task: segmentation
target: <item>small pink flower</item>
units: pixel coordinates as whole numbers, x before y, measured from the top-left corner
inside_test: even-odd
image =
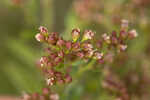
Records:
[[[42,56],[40,60],[41,66],[42,67],[43,67],[45,63],[46,64],[47,64],[49,60],[47,57],[43,56],[43,58]]]
[[[37,33],[35,37],[37,41],[41,42],[45,40],[45,39],[44,35],[40,34],[39,32],[38,35]]]
[[[72,45],[72,50],[75,51],[79,51],[80,49],[80,43],[78,42],[74,43]]]
[[[77,41],[77,40],[80,36],[80,29],[78,28],[74,29],[72,31],[72,38],[74,42]]]
[[[65,44],[67,49],[70,50],[72,47],[72,42],[71,41],[67,41],[66,44]]]
[[[125,38],[127,37],[128,33],[126,31],[122,30],[120,32],[120,37],[124,39]]]
[[[61,47],[65,45],[65,41],[61,38],[59,38],[56,44],[57,45]]]
[[[57,41],[55,37],[53,35],[49,35],[47,38],[47,42],[50,44],[55,45]]]
[[[49,32],[48,31],[46,27],[41,26],[39,27],[40,33],[44,34]]]
[[[93,56],[94,52],[94,50],[90,50],[86,52],[85,56],[90,58],[91,57]]]
[[[110,44],[111,40],[110,42],[110,36],[108,36],[105,32],[102,36],[103,40],[107,43]]]
[[[52,78],[47,78],[46,81],[47,85],[51,85],[50,86],[54,85],[55,79],[54,77],[50,77]]]
[[[125,51],[127,49],[127,45],[120,44],[119,47],[120,51]]]
[[[102,59],[102,58],[104,54],[103,53],[95,52],[94,54],[94,58],[97,59]]]
[[[138,35],[135,29],[131,30],[128,32],[128,37],[132,39],[137,37]]]
[[[83,37],[83,38],[82,42],[83,41],[90,39],[90,40],[93,39],[95,33],[93,31],[89,30],[85,30]]]
[[[77,52],[77,56],[81,58],[85,57],[84,56],[84,53],[82,52]]]

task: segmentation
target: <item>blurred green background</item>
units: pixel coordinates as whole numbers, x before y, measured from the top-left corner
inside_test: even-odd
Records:
[[[36,91],[39,92],[43,86],[43,80],[42,76],[39,71],[36,67],[36,63],[42,54],[42,45],[36,41],[34,37],[38,30],[39,26],[46,26],[49,30],[49,32],[55,31],[60,33],[65,39],[70,39],[70,32],[72,28],[78,27],[82,30],[87,29],[91,29],[97,32],[97,36],[105,32],[110,32],[115,29],[118,29],[120,20],[123,19],[128,19],[130,23],[131,28],[135,28],[139,34],[138,38],[129,43],[128,53],[129,57],[125,65],[121,65],[117,64],[112,66],[118,66],[116,72],[120,78],[123,72],[126,76],[131,69],[138,77],[140,71],[144,78],[146,77],[146,80],[149,80],[150,62],[150,41],[149,43],[150,35],[150,0],[86,0],[24,0],[0,0],[0,63],[0,95],[15,95],[19,96],[24,91],[31,93]],[[86,72],[79,78],[79,82],[75,81],[70,85],[65,87],[64,94],[61,95],[63,99],[60,100],[115,100],[113,96],[108,93],[101,85],[102,78],[101,71],[90,71]],[[150,100],[150,99],[143,99],[131,99],[132,100]],[[141,86],[138,84],[135,90]],[[137,94],[133,92],[133,96],[134,95],[139,95]],[[141,76],[138,80],[142,80]],[[76,67],[72,70],[77,70]],[[76,64],[72,66],[79,66]],[[136,98],[136,96],[132,97]]]

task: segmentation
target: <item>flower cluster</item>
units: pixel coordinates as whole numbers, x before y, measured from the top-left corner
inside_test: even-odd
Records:
[[[61,72],[56,70],[59,65],[63,64],[65,60],[63,59],[67,59],[67,56],[71,56],[77,58],[90,59],[90,58],[98,60],[102,60],[103,56],[103,53],[94,48],[91,42],[92,38],[93,39],[95,32],[94,32],[90,30],[85,30],[82,37],[81,38],[81,34],[80,29],[73,29],[71,33],[72,35],[72,41],[67,41],[58,35],[58,33],[52,32],[53,33],[48,33],[48,31],[45,27],[41,27],[39,28],[40,32],[35,37],[39,42],[43,42],[47,44],[48,44],[48,48],[45,49],[45,52],[47,52],[47,55],[40,58],[40,65],[46,77],[46,82],[47,80],[48,85],[52,85],[58,83],[67,83],[71,82],[72,78],[71,77],[68,73]]]
[[[107,51],[105,50],[104,52],[107,53],[111,48],[115,48],[119,52],[125,51],[127,47],[126,40],[132,39],[136,37],[137,37],[137,33],[134,29],[129,31],[128,30],[128,21],[126,20],[122,20],[121,23],[121,27],[119,33],[118,33],[115,31],[114,31],[109,35],[105,33],[103,34],[101,39],[100,40],[99,39],[97,44],[98,48],[94,47],[94,46],[92,43],[92,41],[94,37],[95,32],[94,32],[90,30],[86,30],[84,31],[82,36],[81,37],[81,32],[79,28],[73,29],[71,33],[72,35],[72,40],[64,40],[61,36],[60,38],[59,34],[54,32],[50,33],[48,31],[46,28],[41,26],[39,29],[41,31],[34,37],[38,40],[36,41],[42,42],[48,44],[48,48],[45,49],[46,55],[46,56],[41,57],[40,61],[40,65],[46,77],[47,84],[49,85],[53,85],[59,83],[69,83],[73,80],[72,79],[68,72],[67,74],[65,71],[62,72],[58,70],[60,65],[65,63],[65,59],[69,61],[71,59],[67,57],[71,57],[78,58],[87,60],[90,59],[94,59],[101,63],[105,62],[104,61],[103,58],[104,58],[103,47],[105,47],[101,45],[104,45],[109,48],[108,49]]]
[[[85,30],[82,35],[80,30],[79,28],[73,29],[71,33],[72,37],[72,40],[64,40],[59,34],[55,32],[49,33],[47,29],[48,28],[46,28],[42,26],[39,28],[40,32],[35,37],[37,41],[44,43],[48,45],[46,49],[45,47],[45,55],[41,57],[39,61],[40,63],[40,67],[42,70],[46,78],[46,82],[48,86],[51,86],[57,84],[63,84],[70,83],[72,80],[72,78],[68,71],[63,67],[62,69],[62,67],[63,65],[64,67],[67,60],[67,64],[70,60],[72,63],[73,60],[69,58],[72,58],[76,60],[80,59],[87,60],[85,61],[92,59],[97,61],[100,63],[104,63],[105,59],[104,58],[106,53],[106,59],[107,57],[107,52],[108,52],[113,48],[119,52],[125,51],[127,47],[127,43],[126,45],[127,40],[136,38],[137,37],[137,33],[135,29],[131,30],[128,31],[128,21],[126,20],[122,20],[121,23],[121,27],[118,34],[117,31],[114,31],[109,35],[105,33],[102,36],[98,41],[97,44],[97,46],[92,43],[96,43],[93,41],[94,39],[95,32],[91,31],[93,30]],[[108,47],[107,49],[104,47]],[[44,100],[46,99],[41,99]],[[61,69],[60,67],[61,65]]]
[[[23,100],[59,100],[59,95],[55,93],[54,93],[48,88],[43,88],[42,93],[43,94],[36,93],[30,94],[32,95],[26,94],[25,93],[22,99]]]
[[[98,47],[102,49],[103,45],[104,45],[106,44],[108,48],[108,49],[115,48],[116,48],[118,52],[124,51],[128,48],[127,47],[126,41],[129,40],[136,38],[138,35],[135,29],[133,29],[128,31],[128,21],[126,20],[122,20],[121,22],[121,26],[119,31],[117,34],[117,31],[111,31],[113,32],[109,35],[105,33],[102,35],[102,39],[98,40],[97,45]]]

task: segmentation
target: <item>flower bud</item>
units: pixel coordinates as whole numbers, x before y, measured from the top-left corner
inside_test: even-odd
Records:
[[[46,81],[47,85],[51,85],[50,86],[54,85],[55,82],[55,78],[53,77],[49,78],[47,78]]]
[[[94,34],[95,33],[90,30],[85,30],[82,41],[88,40],[89,38],[89,40],[93,39],[94,35]]]
[[[74,43],[72,45],[72,50],[75,51],[79,51],[80,49],[80,43],[78,42]]]
[[[102,59],[103,55],[103,53],[95,52],[94,53],[94,58],[98,60],[98,59]]]
[[[64,55],[64,52],[61,50],[62,51],[58,52],[58,57],[62,57],[63,59]]]
[[[35,37],[37,41],[41,42],[45,40],[45,39],[44,35],[40,34],[39,32],[38,35],[37,33]]]
[[[110,44],[111,43],[110,39],[110,35],[109,37],[105,32],[102,36],[103,40],[107,43]]]
[[[117,37],[117,32],[116,31],[112,31],[112,35],[113,37]]]
[[[65,44],[67,49],[70,50],[72,47],[72,42],[71,41],[67,41],[66,44]]]
[[[138,35],[135,29],[132,30],[128,32],[128,37],[131,39],[136,38]]]
[[[115,45],[119,42],[118,41],[117,37],[113,37],[112,35],[111,39],[111,43]]]
[[[48,32],[47,28],[42,26],[40,26],[39,31],[40,29],[40,33],[45,34],[49,33]]]
[[[83,50],[88,51],[93,49],[93,48],[92,44],[88,43],[84,43],[82,44]]]
[[[89,58],[93,56],[94,52],[94,50],[90,50],[86,52],[85,56]]]
[[[77,29],[73,29],[72,32],[72,38],[75,43],[77,40],[80,36],[80,29],[78,27]]]
[[[59,100],[59,95],[55,93],[54,93],[50,95],[50,100]]]
[[[55,71],[52,69],[50,69],[49,68],[48,73],[50,76],[54,76],[55,75]]]
[[[49,57],[50,58],[53,60],[57,57],[57,54],[55,53],[51,53]]]
[[[82,52],[77,52],[77,56],[81,58],[85,57],[84,56],[84,53]]]
[[[57,45],[61,47],[64,46],[65,42],[62,38],[59,38],[56,44]]]
[[[121,32],[120,30],[120,37],[123,39],[125,39],[127,36],[128,35],[126,31],[122,30]]]
[[[119,47],[120,52],[121,51],[125,51],[127,49],[127,45],[120,44]]]
[[[50,45],[51,44],[55,45],[57,41],[55,37],[51,35],[49,35],[47,39],[47,41]]]
[[[40,60],[41,66],[42,67],[46,64],[48,63],[49,59],[47,57],[43,56],[43,58],[42,56]]]

